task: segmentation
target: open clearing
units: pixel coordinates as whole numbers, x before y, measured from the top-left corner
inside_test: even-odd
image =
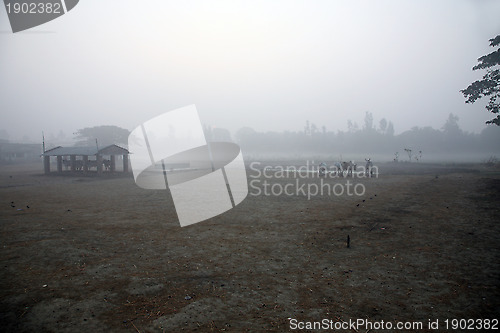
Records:
[[[96,332],[100,331],[129,332],[227,331],[232,332],[289,331],[289,317],[300,320],[317,321],[327,318],[337,322],[364,318],[374,321],[420,321],[426,325],[428,320],[462,318],[499,318],[500,300],[500,169],[477,165],[421,165],[400,163],[380,165],[380,178],[355,180],[367,188],[364,196],[315,196],[308,200],[303,196],[249,196],[237,207],[218,217],[183,228],[179,226],[173,204],[166,191],[145,190],[136,186],[131,175],[99,178],[95,177],[40,175],[42,165],[1,166],[0,171],[0,325],[6,332]],[[290,182],[288,177],[268,180],[274,183]],[[344,182],[344,179],[331,179],[326,182]],[[349,234],[350,248],[345,245]]]

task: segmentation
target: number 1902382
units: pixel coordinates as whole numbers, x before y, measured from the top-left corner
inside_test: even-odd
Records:
[[[40,2],[40,3],[27,2],[21,3],[16,2],[14,3],[7,3],[6,8],[8,13],[21,14],[62,14],[62,7],[60,3],[49,3],[51,2],[44,3]]]
[[[446,329],[450,329],[455,330],[459,329],[462,330],[499,330],[499,323],[498,319],[450,319],[444,320]]]

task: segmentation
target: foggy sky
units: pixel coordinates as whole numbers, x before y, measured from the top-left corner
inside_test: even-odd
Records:
[[[479,57],[492,51],[488,40],[500,33],[500,1],[474,1],[470,0],[428,1],[180,1],[82,0],[74,9],[58,19],[24,32],[12,34],[4,7],[0,5],[0,128],[9,131],[11,141],[27,135],[33,140],[40,141],[41,131],[57,134],[61,129],[70,137],[79,128],[101,125],[116,125],[130,130],[158,114],[195,103],[204,124],[226,128],[234,132],[244,126],[260,131],[303,130],[306,120],[331,130],[346,130],[348,118],[361,126],[366,111],[372,112],[376,123],[383,117],[393,122],[397,134],[418,125],[441,128],[450,113],[458,114],[460,127],[466,131],[479,132],[493,116],[484,109],[485,100],[468,106],[459,92],[484,73],[471,70]]]

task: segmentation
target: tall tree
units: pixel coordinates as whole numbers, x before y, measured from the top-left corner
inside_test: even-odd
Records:
[[[97,126],[89,128],[84,128],[79,130],[75,133],[77,141],[74,145],[81,146],[94,146],[97,140],[99,147],[102,147],[113,144],[123,145],[127,145],[128,142],[129,130],[125,129],[115,126],[106,125],[104,126]]]
[[[382,133],[386,133],[387,127],[388,124],[386,119],[384,118],[382,118],[379,122],[379,126],[380,130]]]
[[[395,132],[393,123],[390,121],[389,120],[386,132],[387,135],[391,137],[395,135],[394,134]]]
[[[311,134],[311,130],[309,121],[307,120],[306,119],[306,124],[304,128],[304,131],[305,135],[309,135]]]
[[[372,113],[367,111],[365,114],[364,123],[364,130],[367,131],[371,131],[374,129],[373,126],[373,117]]]
[[[353,133],[357,131],[358,131],[359,128],[357,123],[350,120],[350,119],[347,121],[348,131],[349,133]]]
[[[499,67],[500,61],[500,48],[490,53],[479,58],[478,59],[478,64],[472,68],[472,70],[485,69],[486,73],[481,80],[478,80],[469,85],[466,89],[460,91],[466,99],[466,103],[473,103],[477,100],[483,97],[489,96],[489,102],[486,106],[486,109],[496,115],[496,117],[486,122],[488,124],[495,124],[500,126],[500,99],[500,71]],[[500,35],[499,35],[489,40],[491,47],[498,47],[500,44]]]
[[[447,135],[453,136],[457,136],[463,133],[458,124],[459,118],[459,117],[450,113],[448,118],[442,128],[444,133]]]

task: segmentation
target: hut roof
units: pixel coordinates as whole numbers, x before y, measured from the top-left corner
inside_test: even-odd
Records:
[[[122,155],[129,154],[129,151],[126,149],[113,144],[102,148],[98,150],[97,147],[77,147],[79,146],[71,147],[65,147],[59,146],[48,150],[43,153],[42,156],[58,156],[77,155],[81,156],[85,155],[88,156],[100,154],[101,155]]]

